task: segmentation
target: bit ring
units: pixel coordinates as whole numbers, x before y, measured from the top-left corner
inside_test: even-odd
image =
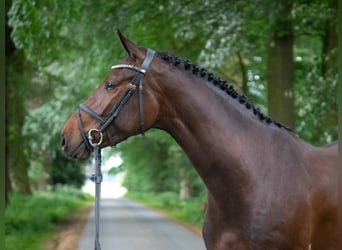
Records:
[[[102,143],[103,137],[103,136],[102,132],[98,129],[90,129],[88,132],[88,137],[87,137],[89,141],[90,145],[94,147],[94,146],[98,146]],[[93,133],[99,133],[100,137],[101,138],[97,141],[99,142],[94,142]]]

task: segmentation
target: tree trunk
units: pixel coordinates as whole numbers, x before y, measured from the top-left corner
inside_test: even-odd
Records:
[[[24,122],[25,113],[25,109],[23,103],[23,99],[18,95],[18,91],[13,89],[15,84],[8,75],[9,72],[7,71],[5,87],[6,85],[6,105],[5,109],[7,121],[6,128],[8,134],[6,137],[6,150],[7,148],[6,157],[7,157],[6,164],[7,171],[9,171],[12,186],[14,190],[20,193],[25,194],[31,194],[30,185],[28,175],[29,162],[26,155],[24,145],[25,140],[22,135],[22,129]],[[7,60],[7,64],[6,71],[11,65],[11,60]],[[9,73],[13,75],[13,72]]]
[[[242,51],[240,51],[236,53],[238,58],[240,68],[242,81],[242,91],[244,95],[248,96],[250,95],[249,92],[248,82],[247,75],[247,69],[244,60],[243,56]]]
[[[324,36],[323,35],[322,57],[322,76],[325,77],[330,74],[337,74],[338,69],[337,58],[337,52],[334,50],[337,50],[338,45],[337,24],[335,19],[331,19],[326,22]],[[329,3],[329,8],[334,10],[334,13],[337,13],[337,0],[330,0]]]
[[[8,24],[6,15],[5,33],[6,49],[6,65],[5,88],[5,112],[6,116],[5,123],[6,139],[5,154],[6,158],[5,163],[5,175],[6,180],[5,191],[5,197],[8,202],[8,194],[13,186],[15,191],[24,194],[31,194],[31,191],[29,183],[28,172],[29,163],[24,150],[24,140],[22,137],[22,129],[26,112],[24,105],[24,98],[20,94],[20,90],[21,84],[16,82],[17,76],[23,72],[23,58],[15,59],[17,52],[10,36],[11,29]],[[10,6],[6,1],[6,14]]]
[[[7,161],[8,157],[8,153],[7,144],[6,142],[5,149],[5,205],[6,207],[9,203],[9,194],[12,190],[12,187],[9,174],[8,159]],[[7,130],[6,132],[6,139],[7,137]]]
[[[189,199],[191,197],[191,193],[190,189],[189,182],[187,175],[185,173],[185,169],[182,167],[181,166],[179,170],[180,172],[180,185],[179,198],[182,200]]]
[[[267,71],[268,93],[268,108],[270,116],[287,126],[294,128],[294,105],[293,82],[294,75],[293,70],[293,46],[294,42],[293,25],[292,21],[290,18],[290,14],[292,7],[292,1],[282,0],[277,1],[278,12],[276,15],[275,25],[273,28],[270,40],[268,44],[267,59]]]
[[[6,140],[5,147],[5,205],[7,206],[9,202],[9,194],[12,190],[11,179],[10,181],[9,170],[9,165],[8,161],[9,157],[9,146],[8,142],[9,134],[9,121],[6,110],[7,110],[8,105],[7,86],[6,86],[5,101],[5,136]],[[5,59],[7,62],[9,57],[10,58],[13,54],[15,50],[14,44],[11,40],[10,35],[11,30],[10,29],[7,22],[7,17],[6,15],[5,34],[5,55],[6,55]],[[7,13],[8,10],[10,6],[9,3],[11,1],[7,1],[6,4],[5,12]],[[5,71],[6,75],[6,85],[7,85],[7,70]]]

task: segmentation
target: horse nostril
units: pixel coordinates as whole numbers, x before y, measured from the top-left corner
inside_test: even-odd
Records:
[[[64,133],[61,137],[61,145],[63,149],[65,148],[66,144],[66,139],[64,135]]]

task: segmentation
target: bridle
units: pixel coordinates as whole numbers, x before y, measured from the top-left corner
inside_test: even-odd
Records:
[[[91,146],[89,142],[86,134],[83,127],[80,110],[84,111],[86,113],[96,120],[101,126],[98,130],[102,133],[106,130],[106,131],[110,146],[115,146],[112,136],[108,127],[114,119],[116,119],[120,112],[123,107],[129,99],[134,93],[137,87],[138,89],[139,107],[140,127],[140,131],[143,135],[145,131],[144,122],[144,117],[143,94],[143,79],[150,64],[156,52],[148,48],[146,54],[144,61],[140,67],[132,65],[126,64],[121,64],[113,66],[112,65],[112,69],[129,69],[137,72],[133,79],[127,86],[125,91],[114,106],[106,118],[104,119],[94,111],[88,107],[84,104],[80,104],[76,112],[77,119],[80,132],[82,139],[81,143],[75,150],[72,154],[72,158],[76,154],[80,146],[84,143],[86,149],[90,154],[91,150]]]
[[[91,153],[91,147],[93,147],[95,158],[95,174],[90,178],[95,184],[95,241],[94,250],[101,250],[101,247],[99,237],[99,220],[100,198],[102,177],[101,168],[101,153],[100,144],[102,143],[103,133],[105,129],[111,146],[115,146],[110,131],[106,129],[113,120],[116,119],[125,104],[134,93],[135,89],[138,87],[139,92],[138,93],[139,103],[140,131],[143,135],[145,131],[144,120],[143,91],[143,79],[150,64],[154,56],[155,52],[151,49],[147,49],[145,58],[141,66],[137,67],[133,65],[123,64],[112,66],[112,69],[121,69],[126,68],[137,72],[132,81],[128,84],[126,89],[112,109],[107,117],[104,119],[94,111],[84,104],[80,104],[76,112],[79,129],[82,137],[82,141],[72,154],[72,156],[77,153],[83,142],[88,152]],[[97,128],[90,129],[87,136],[82,125],[80,110],[82,110],[95,119],[101,126],[99,129]],[[99,138],[95,139],[93,134],[98,134]]]

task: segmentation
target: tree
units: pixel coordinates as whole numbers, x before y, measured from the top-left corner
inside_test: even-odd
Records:
[[[120,149],[122,157],[127,174],[124,184],[130,191],[147,192],[163,192],[169,190],[174,190],[174,185],[175,181],[167,178],[171,175],[170,170],[167,165],[167,146],[164,142],[156,140],[152,137],[150,137],[149,134],[143,137],[132,138],[117,147]],[[145,150],[147,148],[150,150]]]
[[[13,67],[18,65],[19,60],[23,60],[19,53],[19,56],[14,55],[8,60],[7,67],[8,71],[6,77],[6,103],[7,131],[6,143],[7,147],[7,168],[11,178],[11,182],[15,191],[25,194],[31,194],[28,176],[28,168],[29,164],[27,154],[27,150],[25,150],[25,140],[22,133],[26,112],[23,101],[23,96],[19,86],[25,82],[17,76],[20,76],[20,70]]]
[[[284,0],[277,0],[279,1],[274,1],[269,5],[268,14],[272,23],[270,33],[270,38],[268,42],[267,59],[268,107],[269,114],[277,120],[289,127],[294,128],[294,92],[293,88],[294,82],[293,51],[294,39],[293,24],[291,14],[293,3],[292,1]]]
[[[7,205],[9,201],[9,194],[12,190],[12,186],[10,178],[9,168],[9,164],[8,160],[9,156],[9,147],[8,143],[5,143],[5,204]],[[15,49],[14,45],[10,38],[10,33],[11,31],[7,23],[7,17],[6,15],[5,32],[5,41],[6,49],[5,47],[6,55],[8,56],[13,53]],[[7,116],[5,116],[5,134],[6,142],[9,135],[9,121]],[[9,106],[8,105],[8,98],[5,98],[5,107]],[[8,11],[9,7],[9,3],[7,2],[6,8],[6,12]]]
[[[71,185],[75,187],[80,188],[83,186],[85,179],[86,176],[83,172],[82,165],[80,162],[72,161],[66,158],[58,151],[52,163],[52,168],[51,175],[52,185],[61,184]]]
[[[71,29],[80,27],[76,25],[72,26],[63,25],[69,21],[68,17],[76,12],[76,7],[72,2],[64,3],[41,2],[13,1],[12,5],[8,2],[8,9],[9,23],[12,29],[8,34],[11,33],[11,40],[14,44],[13,48],[17,51],[18,60],[7,65],[6,69],[13,70],[6,75],[13,78],[6,82],[6,116],[8,120],[8,135],[6,139],[9,153],[6,158],[16,185],[29,187],[29,182],[27,178],[27,171],[29,167],[31,180],[49,185],[53,163],[59,143],[59,136],[60,130],[74,106],[75,100],[81,98],[77,94],[83,90],[80,86],[70,85],[66,86],[66,82],[75,80],[72,75],[77,67],[84,67],[84,60],[70,59],[69,55],[74,55],[75,47],[83,48],[71,39],[65,39],[66,32],[78,33]],[[61,18],[52,19],[49,13],[55,9],[59,7]],[[78,79],[84,81],[88,76],[84,75]],[[27,75],[26,72],[34,71],[34,74]],[[60,113],[62,106],[67,108]],[[30,81],[32,87],[26,87]],[[24,72],[25,77],[18,77]],[[36,66],[32,71],[31,64]],[[68,3],[70,8],[71,13],[68,12]],[[23,168],[14,168],[18,165]],[[41,168],[37,171],[37,166]],[[35,172],[39,175],[34,176]],[[45,43],[37,42],[39,40]],[[41,180],[32,180],[37,178]]]
[[[6,19],[6,76],[5,80],[6,98],[5,106],[6,114],[5,126],[6,134],[6,146],[5,151],[6,159],[5,163],[6,183],[5,193],[8,201],[8,194],[12,187],[18,192],[24,194],[31,194],[27,170],[29,165],[27,155],[25,151],[24,144],[25,140],[22,135],[22,129],[26,112],[24,101],[23,89],[22,84],[24,84],[25,65],[26,61],[23,57],[23,54],[16,50],[14,45],[10,37],[10,32],[11,32]],[[8,8],[9,4],[7,3],[6,7]]]
[[[203,194],[204,186],[199,177],[191,166],[191,164],[178,145],[174,142],[172,138],[163,132],[156,130],[152,130],[147,133],[145,137],[137,137],[131,138],[127,141],[118,145],[118,149],[123,160],[126,173],[126,178],[124,184],[130,191],[143,192],[172,192],[179,193],[180,198],[185,199]]]
[[[322,36],[322,44],[323,42],[322,51],[322,75],[325,77],[330,74],[337,74],[337,54],[336,52],[338,44],[336,16],[337,10],[337,0],[328,0],[328,9],[331,15],[330,17],[323,21],[324,22],[323,26],[324,32]],[[332,16],[335,17],[336,18],[332,18]]]
[[[337,90],[337,43],[336,28],[337,14],[336,1],[326,1],[318,0],[305,3],[296,4],[293,10],[293,15],[295,19],[295,33],[296,37],[295,46],[295,52],[296,56],[295,65],[296,83],[295,88],[296,100],[296,130],[302,138],[316,145],[321,145],[337,138],[337,101],[334,97]]]

